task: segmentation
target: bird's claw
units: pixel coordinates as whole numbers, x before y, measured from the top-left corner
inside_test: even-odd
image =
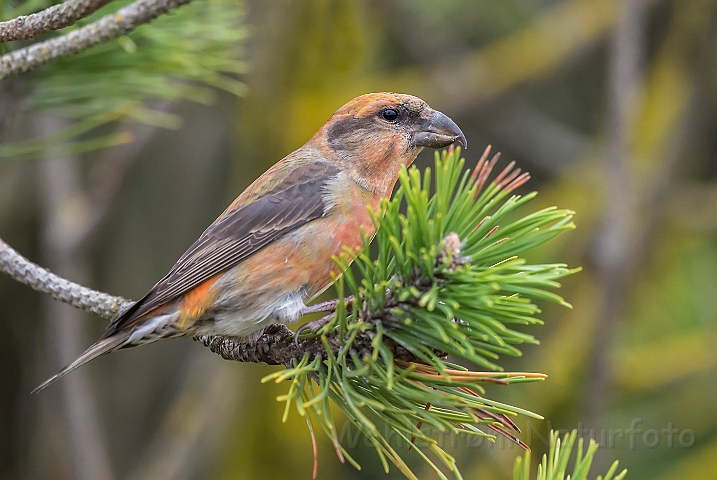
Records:
[[[351,305],[354,301],[354,296],[350,296],[341,300],[337,299],[327,301],[306,307],[305,306],[301,314],[302,316],[310,313],[327,312],[335,312],[339,303],[342,302],[346,305]],[[298,345],[299,337],[300,334],[307,329],[314,333],[318,332],[321,328],[329,322],[333,316],[332,313],[317,320],[309,322],[299,327],[294,335],[294,343]]]
[[[307,323],[299,327],[294,335],[294,343],[298,345],[299,337],[303,331],[310,330],[312,334],[317,332],[332,319],[333,315],[331,314],[318,319]]]

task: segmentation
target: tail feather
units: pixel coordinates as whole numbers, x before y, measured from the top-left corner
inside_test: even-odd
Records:
[[[109,337],[101,339],[91,346],[76,359],[53,376],[42,383],[31,392],[36,393],[41,391],[56,381],[61,378],[92,360],[104,354],[109,353],[121,347],[129,340],[130,332],[124,331],[118,331]]]

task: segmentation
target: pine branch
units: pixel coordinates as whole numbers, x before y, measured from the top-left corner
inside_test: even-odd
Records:
[[[535,317],[540,311],[532,299],[541,299],[569,306],[562,298],[547,290],[559,286],[557,280],[576,271],[559,264],[531,265],[517,255],[573,228],[571,211],[547,208],[507,223],[506,218],[536,195],[511,194],[530,177],[509,165],[490,182],[489,178],[498,156],[488,162],[488,148],[472,173],[465,168],[458,149],[436,154],[435,168],[420,172],[415,168],[400,173],[399,186],[392,200],[383,202],[373,217],[377,232],[373,242],[377,255],[370,255],[369,238],[365,238],[363,248],[336,260],[342,274],[335,282],[338,298],[345,298],[344,291],[353,298],[350,309],[340,301],[335,314],[313,335],[323,342],[325,355],[305,355],[288,368],[268,375],[263,381],[289,382],[288,393],[279,399],[286,402],[284,419],[293,405],[309,424],[315,421],[332,440],[339,458],[357,465],[340,443],[332,411],[336,405],[356,429],[373,445],[386,470],[391,462],[408,478],[416,478],[400,452],[388,440],[387,431],[404,441],[408,454],[420,456],[442,478],[446,478],[439,464],[461,479],[455,460],[421,426],[444,432],[493,438],[498,434],[527,449],[510,415],[540,416],[518,407],[486,399],[486,385],[507,385],[544,380],[540,373],[504,372],[497,362],[501,355],[521,355],[517,345],[538,341],[514,326],[542,323]],[[406,350],[416,359],[406,361],[395,353]],[[357,345],[357,339],[371,338],[370,346]],[[464,365],[477,365],[490,371],[474,371]],[[461,363],[448,362],[449,355]]]
[[[40,12],[25,16],[21,16],[5,22],[0,22],[0,43],[9,41],[22,40],[30,40],[38,35],[57,30],[72,25],[79,20],[88,16],[113,0],[68,0],[62,4],[54,5]]]
[[[139,25],[151,22],[159,16],[188,3],[192,0],[138,0],[115,13],[106,16],[97,21],[64,35],[17,50],[0,57],[0,80],[15,74],[27,71],[54,60],[60,58],[74,55],[93,46],[101,44],[127,34]]]

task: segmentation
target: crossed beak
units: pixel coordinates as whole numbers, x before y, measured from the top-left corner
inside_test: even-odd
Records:
[[[457,141],[465,148],[467,148],[467,141],[461,129],[447,116],[439,111],[430,109],[422,115],[423,119],[419,125],[420,130],[413,135],[413,145],[418,147],[441,148],[445,147]]]

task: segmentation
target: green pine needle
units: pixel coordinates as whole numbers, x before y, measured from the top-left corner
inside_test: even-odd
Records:
[[[572,474],[566,475],[568,465],[577,436],[577,430],[565,435],[561,441],[559,433],[551,430],[550,439],[549,453],[543,456],[542,461],[538,466],[537,473],[537,480],[587,480],[595,452],[600,446],[591,438],[586,452],[584,449],[583,438],[578,438],[577,451]],[[530,480],[530,451],[526,451],[523,457],[517,457],[514,466],[513,480]],[[624,480],[628,470],[624,469],[616,475],[619,463],[615,461],[604,476],[598,476],[596,480]]]
[[[268,375],[263,381],[291,382],[288,393],[279,399],[287,403],[285,418],[291,405],[317,423],[332,440],[340,458],[356,463],[338,443],[337,428],[330,409],[332,401],[374,447],[386,470],[392,462],[409,478],[416,478],[401,457],[411,454],[421,456],[442,478],[446,478],[439,465],[461,478],[454,460],[429,434],[429,430],[494,438],[494,431],[524,446],[509,430],[518,430],[508,416],[521,415],[542,418],[533,412],[485,398],[485,384],[507,385],[544,380],[545,375],[534,373],[504,373],[498,362],[501,355],[520,356],[519,344],[538,342],[514,326],[542,323],[535,317],[540,311],[532,299],[570,305],[550,290],[559,287],[558,280],[577,271],[562,264],[531,265],[517,255],[573,228],[571,210],[545,209],[509,222],[516,210],[535,197],[511,194],[529,178],[508,168],[482,190],[494,162],[481,161],[471,176],[458,149],[436,154],[435,167],[422,173],[415,167],[401,173],[395,198],[382,202],[381,211],[372,213],[378,230],[374,241],[379,253],[370,256],[369,237],[364,238],[364,248],[335,259],[342,273],[335,283],[339,298],[356,297],[350,309],[342,302],[333,317],[317,334],[322,339],[327,354],[310,359],[307,353],[293,368]],[[407,444],[396,452],[376,425],[380,420]],[[473,364],[489,371],[480,373],[446,361],[449,355],[467,365]]]

